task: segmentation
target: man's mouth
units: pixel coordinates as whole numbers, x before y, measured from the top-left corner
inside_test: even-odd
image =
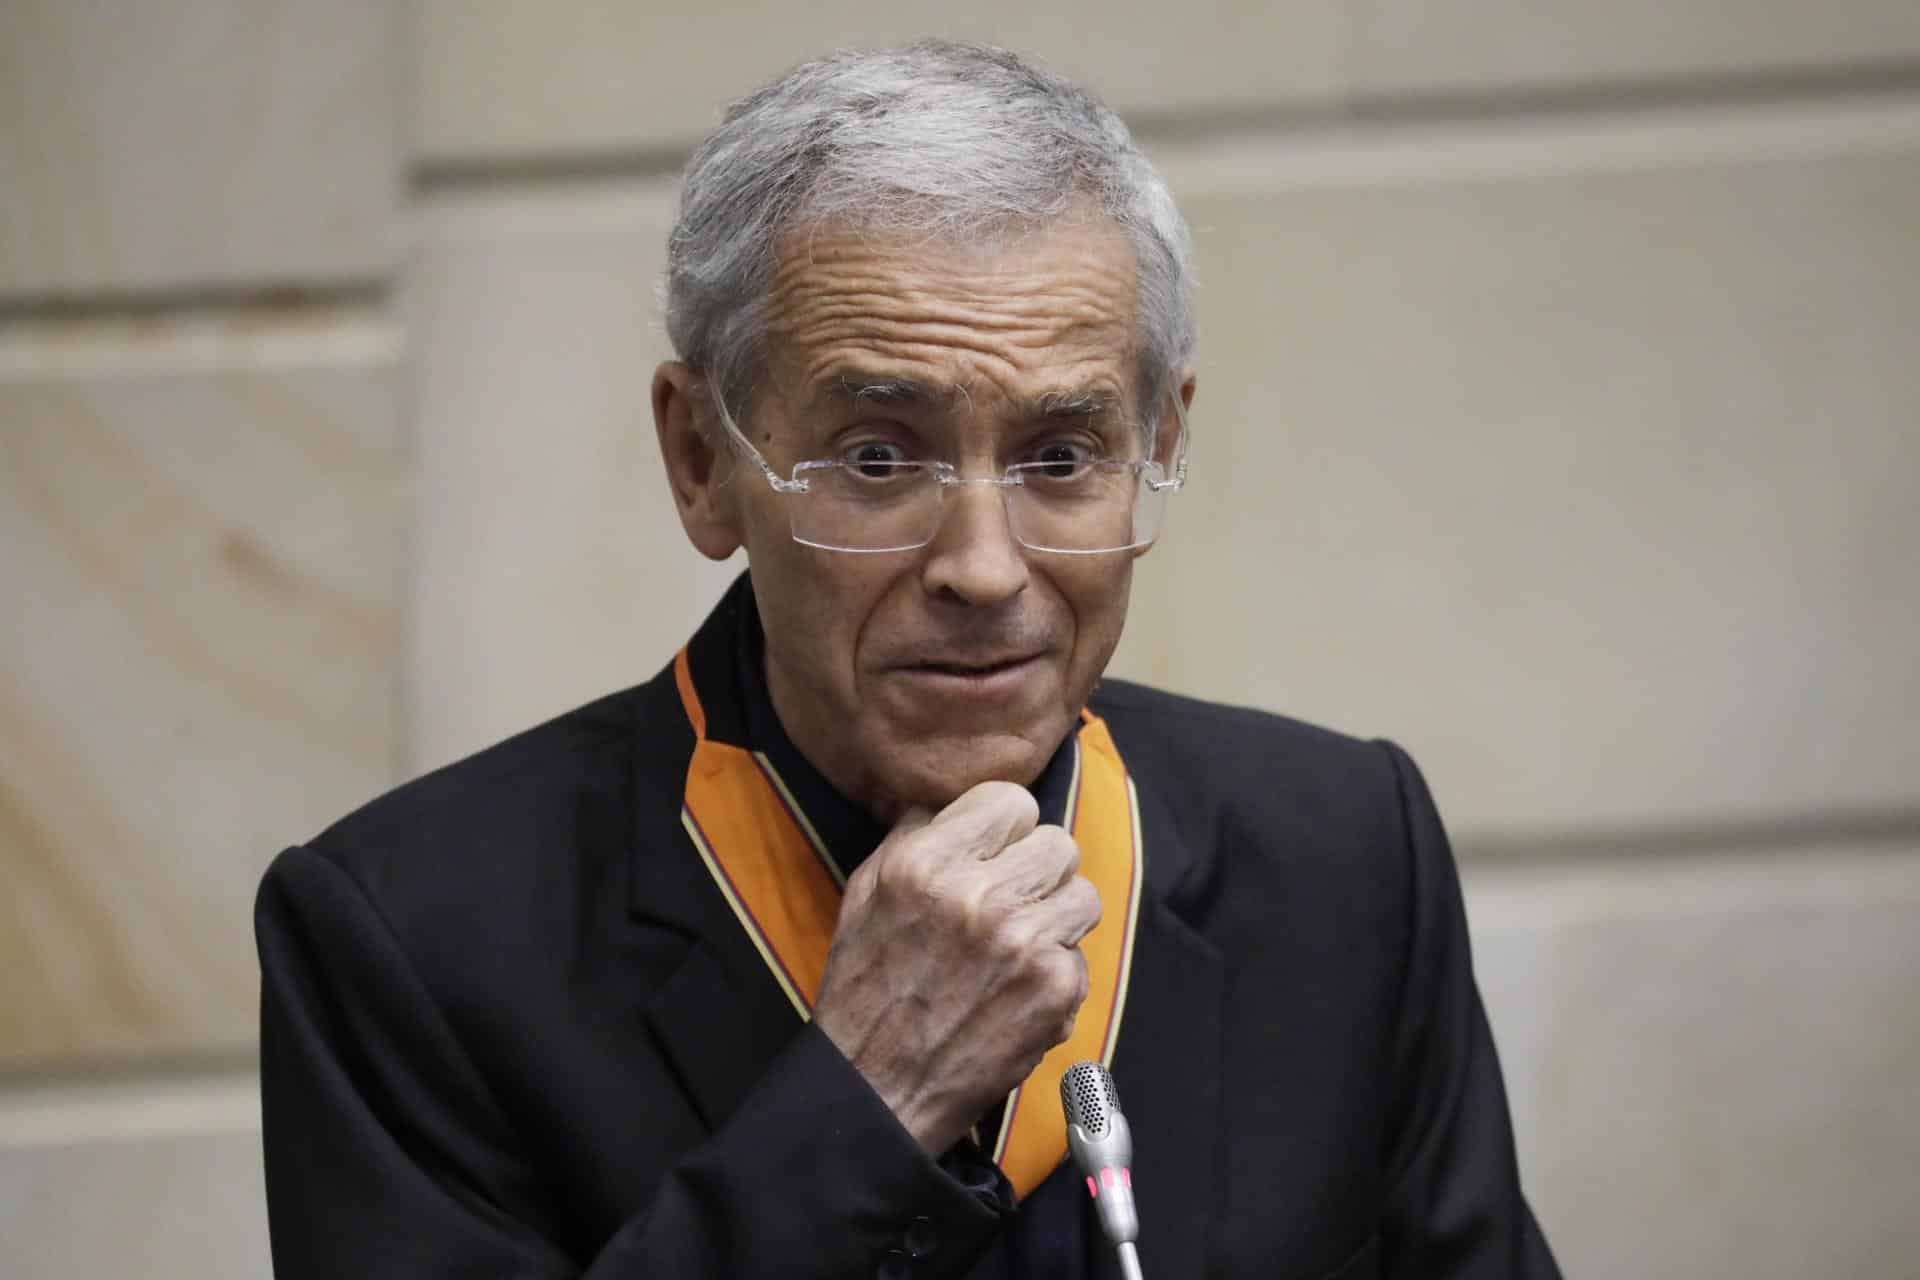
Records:
[[[962,677],[984,677],[1021,666],[1033,660],[1037,655],[1025,654],[1006,657],[959,660],[946,660],[926,661],[913,664],[915,669]]]

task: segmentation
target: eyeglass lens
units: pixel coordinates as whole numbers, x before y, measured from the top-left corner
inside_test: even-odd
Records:
[[[999,486],[1013,538],[1030,549],[1082,553],[1115,550],[1148,544],[1157,536],[1167,494],[1148,483],[1152,470],[1124,462],[1105,462],[1067,471],[1045,464],[1029,464],[1013,469],[1019,483]],[[919,462],[823,466],[806,472],[807,491],[790,495],[794,537],[804,543],[830,549],[873,551],[913,549],[928,544],[936,534],[947,502],[953,497],[932,468]]]

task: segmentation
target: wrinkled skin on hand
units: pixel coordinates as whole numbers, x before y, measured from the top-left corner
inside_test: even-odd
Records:
[[[958,1140],[984,1111],[1026,1078],[1049,1049],[1067,1039],[1088,989],[1087,965],[1078,945],[1100,920],[1101,903],[1092,883],[1077,875],[1080,854],[1069,833],[1055,825],[1038,826],[1038,804],[1023,787],[991,780],[974,786],[936,815],[910,809],[849,881],[814,1011],[814,1021],[855,1066],[925,1150],[936,1155]]]

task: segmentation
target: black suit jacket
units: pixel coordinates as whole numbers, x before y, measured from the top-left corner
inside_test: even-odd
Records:
[[[1067,1166],[1011,1213],[1002,1199],[925,1156],[829,1040],[794,1016],[684,837],[678,814],[692,739],[669,671],[400,789],[276,860],[258,894],[266,1174],[275,1269],[281,1277],[710,1277],[1117,1275]],[[1428,792],[1405,754],[1266,714],[1210,705],[1111,680],[1094,698],[1139,788],[1146,874],[1131,988],[1113,1069],[1134,1135],[1143,1269],[1149,1277],[1532,1277],[1558,1274],[1519,1189],[1503,1086],[1471,970],[1455,867]],[[691,648],[715,737],[740,731],[710,691],[744,594],[738,586]]]

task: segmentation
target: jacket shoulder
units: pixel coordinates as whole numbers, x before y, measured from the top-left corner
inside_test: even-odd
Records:
[[[607,695],[419,776],[379,796],[337,820],[307,844],[312,851],[345,857],[355,847],[388,843],[411,832],[423,832],[483,811],[496,814],[502,806],[537,804],[541,793],[556,786],[566,790],[594,771],[596,757],[604,757],[632,736],[636,698],[645,686]]]
[[[1385,777],[1391,772],[1381,744],[1273,712],[1190,697],[1123,680],[1105,680],[1092,699],[1093,710],[1106,719],[1130,760],[1137,754],[1159,774],[1226,787],[1258,775],[1271,782],[1278,767],[1298,782],[1355,781],[1357,777]]]
[[[1409,873],[1409,780],[1418,776],[1400,749],[1380,740],[1366,740],[1271,712],[1211,702],[1117,680],[1104,682],[1091,703],[1106,721],[1130,773],[1137,779],[1142,805],[1162,814],[1191,856],[1180,877],[1185,893],[1233,892],[1250,901],[1268,901],[1288,886],[1312,882],[1323,904],[1339,902],[1368,919],[1395,912]]]
[[[371,905],[404,934],[423,921],[484,920],[535,886],[599,881],[612,872],[616,857],[629,844],[635,804],[647,802],[635,790],[672,773],[676,751],[681,774],[692,740],[668,674],[663,695],[661,678],[603,697],[397,787],[340,819],[307,843],[303,852],[328,862],[356,883]]]

